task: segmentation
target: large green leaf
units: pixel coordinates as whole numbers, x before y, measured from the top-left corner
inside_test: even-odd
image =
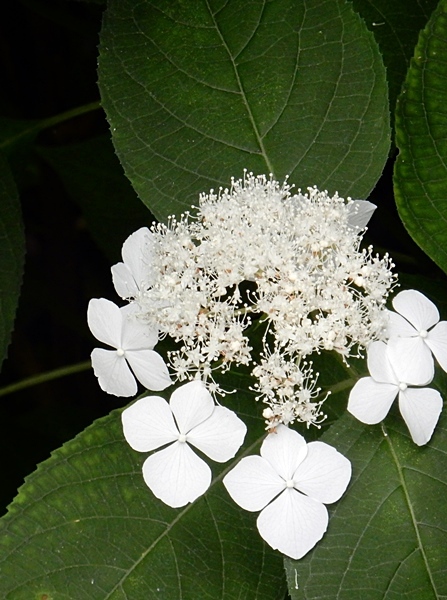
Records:
[[[8,600],[51,599],[106,599],[149,600],[156,597],[165,600],[220,600],[282,599],[286,591],[282,558],[263,544],[255,529],[253,516],[241,510],[231,501],[222,484],[222,466],[212,469],[215,477],[208,495],[180,510],[171,509],[155,499],[143,482],[141,467],[146,455],[132,451],[123,438],[119,410],[96,422],[76,438],[57,451],[27,479],[0,526],[0,596]],[[247,415],[253,412],[253,399],[241,394],[230,396],[250,428],[248,444],[253,446],[263,434],[263,422]]]
[[[410,235],[431,258],[445,271],[447,271],[447,154],[446,134],[447,128],[447,0],[441,0],[438,8],[432,16],[427,26],[421,33],[402,93],[399,98],[396,116],[396,142],[399,149],[399,154],[395,167],[395,194],[399,213]]]
[[[439,0],[378,0],[352,0],[353,6],[363,18],[368,28],[372,31],[380,49],[387,72],[387,78],[389,83],[390,105],[393,109],[405,78],[409,63],[414,51],[420,30],[425,26],[432,12],[436,7]]]
[[[99,83],[116,150],[128,176],[142,200],[158,218],[163,218],[196,204],[199,192],[229,184],[231,176],[240,177],[244,167],[256,173],[273,173],[279,180],[290,174],[290,181],[301,187],[315,185],[343,195],[366,197],[380,175],[389,150],[389,115],[385,70],[374,38],[349,4],[341,0],[288,0],[241,2],[237,0],[189,0],[174,3],[169,0],[112,0],[105,14],[100,46]]]
[[[7,160],[0,153],[0,289],[0,364],[6,356],[16,312],[22,279],[25,248],[20,205],[18,194]]]
[[[386,430],[382,431],[380,426],[367,427],[346,413],[322,438],[350,458],[353,466],[353,479],[345,495],[332,511],[328,532],[315,549],[300,561],[285,560],[291,600],[353,600],[399,600],[403,599],[436,600],[447,597],[447,475],[445,467],[445,458],[447,451],[447,418],[444,413],[429,445],[421,449],[412,442],[400,416],[389,416],[386,421]]]

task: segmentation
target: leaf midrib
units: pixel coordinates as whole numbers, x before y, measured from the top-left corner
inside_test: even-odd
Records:
[[[224,38],[209,4],[209,0],[205,0],[207,8],[221,42],[227,53],[230,61],[232,65],[235,76],[247,114],[249,119],[262,155],[265,161],[270,174],[276,178],[275,171],[266,151],[263,140],[250,107],[235,61]]]
[[[419,549],[434,593],[436,598],[440,597],[437,591],[436,585],[433,576],[421,537],[418,524],[411,500],[409,491],[405,479],[403,469],[398,456],[393,445],[391,437],[388,433],[384,425],[382,423],[382,431],[391,453],[391,455],[395,464],[398,475],[402,488],[410,517],[415,533]]]
[[[182,510],[179,513],[175,519],[171,521],[164,531],[159,535],[141,555],[125,573],[104,598],[104,600],[111,598],[115,591],[122,586],[128,577],[134,570],[147,556],[170,532],[173,528],[181,519],[185,515],[196,505],[196,501],[188,505]],[[242,454],[234,459],[227,468],[226,468],[217,476],[213,480],[209,489],[210,489],[217,483],[221,481],[226,474],[234,465],[235,461],[239,461],[243,457],[253,451],[260,443],[265,436],[261,436],[253,442],[250,446],[246,448]],[[181,578],[179,576],[177,581],[181,582]],[[175,552],[173,554],[175,558]]]

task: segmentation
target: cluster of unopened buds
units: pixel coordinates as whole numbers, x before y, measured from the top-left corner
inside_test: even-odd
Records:
[[[120,307],[105,299],[90,300],[87,319],[92,333],[113,350],[94,349],[91,362],[102,389],[117,396],[135,396],[138,380],[146,389],[159,392],[180,381],[169,402],[160,396],[144,396],[123,411],[124,436],[134,450],[152,453],[143,464],[143,478],[156,497],[175,508],[196,500],[211,484],[211,469],[192,449],[191,445],[216,462],[226,462],[235,456],[243,442],[247,428],[238,416],[215,400],[231,391],[222,387],[222,374],[239,365],[250,365],[255,399],[264,402],[262,413],[268,432],[259,456],[244,457],[224,478],[224,484],[233,499],[246,510],[261,511],[257,523],[261,536],[273,547],[294,558],[300,558],[312,548],[327,529],[328,513],[324,505],[340,499],[351,477],[351,462],[322,441],[308,443],[288,425],[298,422],[319,427],[325,417],[322,408],[325,399],[309,356],[334,350],[346,364],[366,349],[371,377],[360,379],[351,392],[348,410],[365,424],[381,422],[398,393],[401,412],[417,445],[429,441],[443,405],[439,393],[424,387],[433,379],[433,353],[443,368],[447,367],[447,333],[434,305],[417,291],[402,292],[394,298],[395,313],[386,309],[387,296],[396,284],[391,259],[359,246],[375,206],[366,201],[339,198],[311,187],[305,195],[268,177],[246,174],[243,180],[232,182],[231,188],[202,195],[194,213],[138,230],[124,242],[121,262],[111,268],[114,285],[119,297],[128,303]],[[169,336],[173,345],[165,361],[154,349],[159,339]],[[254,339],[261,339],[261,350],[253,351]],[[410,353],[418,367],[405,359]]]

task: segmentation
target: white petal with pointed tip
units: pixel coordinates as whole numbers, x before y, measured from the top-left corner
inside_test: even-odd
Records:
[[[138,293],[138,289],[133,276],[128,267],[123,262],[119,262],[111,267],[112,279],[115,290],[120,297],[124,299],[134,298]]]
[[[304,438],[294,430],[290,429],[284,425],[280,425],[276,428],[276,432],[270,433],[263,442],[260,452],[262,457],[266,459],[273,467],[278,474],[285,480],[291,479],[294,473],[307,454],[307,445]]]
[[[355,384],[350,393],[347,409],[353,416],[362,422],[368,424],[376,424],[383,420],[388,413],[391,406],[398,393],[398,387],[396,384],[382,383],[378,383],[370,377],[366,377],[361,379]]]
[[[387,349],[390,362],[399,382],[414,385],[426,385],[432,381],[434,374],[434,362],[432,354],[428,346],[420,336],[408,338],[393,338],[389,340]]]
[[[294,559],[299,559],[309,552],[322,537],[327,528],[328,520],[328,515],[326,507],[318,501],[303,495],[294,489],[286,489],[283,493],[264,509],[260,514],[257,520],[257,526],[260,534],[271,547]]]
[[[348,220],[348,224],[352,227],[356,229],[360,230],[364,229],[371,218],[373,214],[377,207],[369,201],[359,200],[355,200],[350,203],[347,206],[349,214]]]
[[[210,417],[213,412],[215,405],[211,395],[204,385],[201,381],[196,380],[180,386],[171,394],[170,405],[178,426],[179,430],[183,434],[187,434],[190,430]]]
[[[442,369],[447,372],[447,321],[441,321],[432,329],[430,331],[425,341],[431,350]]]
[[[88,306],[87,319],[89,327],[93,335],[100,341],[117,349],[121,347],[122,317],[119,307],[112,302],[103,298],[98,299],[91,299]]]
[[[425,296],[417,290],[404,290],[395,296],[392,302],[394,309],[408,320],[418,331],[423,330],[427,330],[439,321],[439,312],[435,305]]]
[[[92,366],[96,377],[102,390],[113,395],[127,397],[137,394],[137,385],[134,377],[129,368],[124,356],[118,356],[115,350],[108,350],[96,348],[91,353]]]
[[[147,452],[153,450],[178,439],[178,431],[173,418],[172,412],[167,402],[163,398],[156,396],[142,398],[123,411],[122,416],[123,431],[126,440],[133,449],[140,452]]]
[[[426,444],[431,438],[435,427],[438,421],[443,405],[442,397],[438,391],[428,388],[417,389],[413,388],[409,388],[404,392],[400,392],[399,397],[399,405],[400,411],[407,425],[413,440],[419,446]]]
[[[167,367],[161,356],[156,352],[152,350],[128,350],[125,355],[137,379],[149,390],[160,391],[165,389],[172,384]]]
[[[149,456],[143,464],[143,476],[146,483],[156,497],[169,506],[176,508],[181,507],[193,501],[206,492],[211,482],[211,471],[207,464],[193,452],[187,443],[176,442]]]
[[[213,413],[210,417],[192,429],[188,437],[189,442],[214,461],[222,463],[227,461],[234,457],[244,440],[247,429],[244,423],[237,416],[233,411],[221,406],[215,406]]]
[[[300,464],[293,477],[295,484],[295,488],[309,496],[325,504],[332,503],[338,500],[344,493],[350,480],[352,471],[350,461],[331,446],[322,442],[316,441],[308,443],[308,452],[304,461]]]
[[[224,477],[223,482],[228,492],[234,501],[245,510],[252,511],[258,511],[262,509],[281,492],[285,489],[285,481],[279,476],[270,463],[260,456],[250,456],[244,458]]]

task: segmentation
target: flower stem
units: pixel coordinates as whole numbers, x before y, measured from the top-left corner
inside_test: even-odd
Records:
[[[91,361],[90,360],[66,366],[34,376],[28,377],[22,380],[4,387],[0,389],[0,396],[4,396],[39,384],[79,372],[84,371],[91,368]]]
[[[100,109],[101,107],[100,100],[79,106],[69,110],[38,121],[32,120],[28,122],[24,121],[21,129],[14,134],[5,138],[0,144],[0,150],[7,152],[8,148],[12,147],[16,144],[20,142],[22,138],[34,137],[44,130],[57,125],[78,116]]]
[[[99,100],[83,105],[74,108],[45,119],[39,122],[39,127],[41,130],[49,128],[83,114],[97,110],[101,109],[101,104]]]

